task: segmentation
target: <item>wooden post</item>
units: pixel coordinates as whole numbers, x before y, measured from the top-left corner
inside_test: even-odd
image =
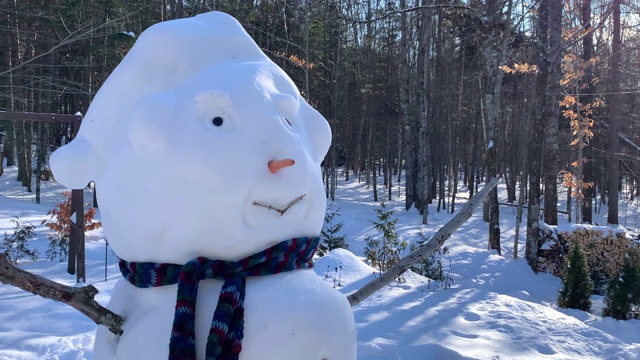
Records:
[[[67,270],[70,275],[76,274],[76,268],[77,240],[76,242],[77,236],[77,229],[71,217],[70,218],[70,232],[68,242],[69,242],[68,247],[69,245],[68,254],[68,265]],[[73,210],[73,204],[72,207]]]
[[[70,244],[75,242],[76,275],[78,284],[79,282],[86,283],[85,260],[85,248],[84,225],[84,206],[83,189],[73,189],[71,200],[72,216],[75,214],[75,222],[71,216],[72,221],[71,228],[75,228],[74,236],[70,238]],[[71,259],[71,254],[68,258]]]
[[[86,282],[85,269],[85,260],[84,227],[84,220],[83,189],[73,189],[71,197],[71,214],[70,219],[71,223],[70,230],[68,264],[68,273],[72,275],[76,273],[77,282]]]

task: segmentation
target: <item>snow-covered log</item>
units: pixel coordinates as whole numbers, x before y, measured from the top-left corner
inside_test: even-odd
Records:
[[[473,212],[488,195],[491,190],[497,186],[498,182],[498,178],[494,178],[481,189],[469,201],[453,218],[437,231],[435,235],[428,241],[406,256],[380,276],[369,283],[354,293],[347,297],[352,307],[358,304],[374,293],[390,283],[407,270],[414,264],[426,258],[438,250],[449,237],[468,219],[472,216]]]

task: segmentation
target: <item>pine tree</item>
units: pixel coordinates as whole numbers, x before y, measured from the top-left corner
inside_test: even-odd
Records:
[[[562,280],[562,287],[560,290],[558,298],[558,305],[562,308],[571,308],[585,311],[589,311],[591,306],[591,296],[593,292],[593,284],[589,276],[589,269],[587,265],[586,256],[577,243],[572,245],[572,247],[567,259],[567,270]]]
[[[400,252],[404,250],[407,245],[407,241],[401,241],[399,236],[396,231],[395,227],[398,220],[397,218],[393,218],[394,210],[387,210],[384,201],[379,208],[375,210],[378,215],[378,220],[371,222],[376,230],[382,234],[381,238],[377,236],[366,238],[367,245],[365,249],[365,256],[371,261],[373,265],[378,267],[380,272],[384,272],[400,260]]]
[[[446,271],[442,263],[442,257],[448,253],[448,247],[445,246],[439,249],[434,253],[411,266],[410,270],[429,279],[428,287],[430,288],[432,284],[431,283],[433,280],[433,289],[445,288],[449,288],[453,281],[449,272],[450,271]],[[417,241],[418,245],[411,244],[410,251],[412,252],[425,243],[428,239],[420,232],[419,237],[421,239]],[[451,264],[451,260],[449,260],[449,269]]]
[[[339,234],[344,224],[342,221],[336,223],[334,220],[335,217],[340,215],[340,208],[333,212],[333,209],[327,209],[324,219],[325,225],[321,232],[321,237],[322,241],[319,246],[318,251],[319,256],[323,256],[334,249],[341,248],[348,249],[348,245],[346,243],[346,235],[339,235]]]
[[[622,268],[619,275],[611,279],[606,290],[605,301],[605,306],[603,310],[603,316],[612,317],[619,320],[637,319],[640,318],[640,257],[637,251],[630,251],[630,256],[625,258]]]

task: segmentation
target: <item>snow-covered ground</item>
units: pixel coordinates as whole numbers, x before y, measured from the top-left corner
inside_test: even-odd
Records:
[[[405,282],[392,284],[381,290],[354,308],[358,337],[358,359],[640,359],[640,320],[620,321],[601,317],[602,297],[595,297],[592,313],[558,308],[555,303],[561,280],[547,274],[534,274],[523,260],[513,260],[515,208],[501,206],[502,256],[487,251],[487,225],[481,220],[480,209],[444,244],[450,248],[442,263],[453,279],[452,288],[435,290],[426,278],[410,273],[404,275]],[[43,299],[7,285],[0,285],[0,359],[91,359],[95,325],[87,318],[67,305]],[[375,210],[379,205],[372,200],[372,191],[363,184],[353,180],[348,183],[340,182],[333,207],[342,213],[334,219],[343,223],[350,251],[337,250],[318,260],[315,269],[317,274],[333,284],[336,266],[342,266],[338,290],[346,294],[356,290],[377,276],[373,269],[360,260],[365,246],[364,237],[375,234],[370,221],[375,219]],[[0,178],[0,235],[13,232],[12,216],[17,216],[36,225],[37,238],[28,245],[40,251],[41,260],[20,265],[23,269],[72,286],[76,277],[66,274],[66,264],[43,259],[46,250],[48,229],[40,224],[54,204],[61,199],[62,188],[54,183],[43,183],[43,204],[35,204],[34,195],[24,191],[15,180],[16,168],[8,168]],[[96,230],[87,234],[87,281],[101,290],[96,299],[106,306],[115,282],[120,276],[115,255],[106,247],[102,230]],[[432,208],[428,226],[420,225],[420,216],[415,209],[404,211],[404,201],[395,187],[393,201],[387,201],[388,207],[396,209],[397,229],[404,240],[415,244],[420,232],[427,238],[453,216]],[[627,227],[637,227],[638,204],[621,202],[620,208],[626,215]],[[606,208],[596,218],[596,223],[605,224]],[[521,238],[519,256],[524,256],[524,242]],[[458,196],[464,197],[468,194],[462,189]],[[521,236],[526,233],[522,225]]]

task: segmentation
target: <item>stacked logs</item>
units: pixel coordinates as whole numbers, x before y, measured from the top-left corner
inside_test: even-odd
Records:
[[[555,227],[544,225],[541,229],[541,237],[538,243],[538,256],[536,272],[548,272],[561,278],[566,270],[565,258],[569,252],[571,245],[577,242],[586,255],[589,268],[609,278],[617,273],[621,267],[625,256],[630,245],[624,231],[603,226],[578,225]]]

